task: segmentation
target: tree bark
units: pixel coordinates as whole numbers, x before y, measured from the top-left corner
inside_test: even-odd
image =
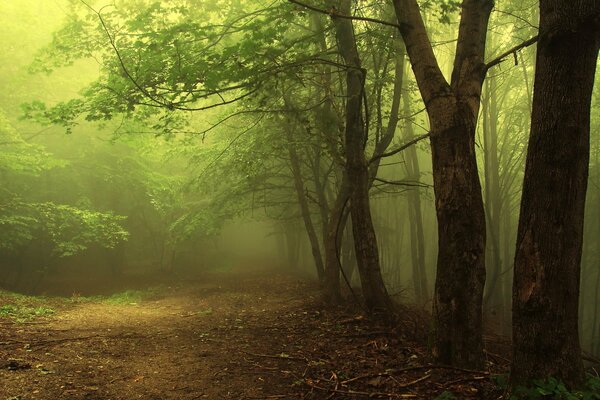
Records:
[[[396,14],[415,76],[430,118],[433,174],[439,245],[434,303],[435,333],[434,355],[439,362],[463,367],[476,368],[483,366],[482,313],[482,301],[485,278],[485,217],[480,183],[478,174],[474,140],[481,95],[481,89],[486,70],[484,61],[485,45],[488,21],[493,4],[492,0],[464,0],[462,4],[461,19],[451,82],[446,81],[437,62],[416,0],[394,0]]]
[[[551,376],[561,379],[570,386],[580,386],[584,377],[578,331],[578,300],[580,284],[580,266],[582,247],[584,210],[589,163],[590,107],[600,40],[599,17],[600,3],[596,0],[569,2],[557,0],[540,0],[540,29],[534,87],[531,130],[527,154],[516,250],[513,289],[513,366],[511,377],[511,385],[525,385],[534,379],[545,379]]]
[[[349,181],[350,191],[350,209],[356,254],[362,289],[366,307],[372,311],[392,311],[393,307],[383,280],[380,268],[378,247],[370,209],[369,191],[371,179],[368,163],[366,159],[364,145],[367,135],[363,118],[363,102],[366,71],[362,69],[354,34],[351,20],[336,18],[334,22],[339,51],[346,64],[346,101],[345,114],[346,118],[345,137],[346,173]],[[339,11],[345,15],[350,15],[351,7],[351,0],[341,0]]]

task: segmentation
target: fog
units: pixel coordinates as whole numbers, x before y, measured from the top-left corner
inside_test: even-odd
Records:
[[[342,305],[353,307],[362,290],[355,245],[367,239],[353,235],[352,200],[343,197],[348,138],[344,138],[347,90],[343,57],[336,52],[335,19],[285,2],[238,1],[177,1],[154,2],[136,2],[5,0],[0,3],[0,286],[4,292],[38,296],[95,296],[201,279],[207,273],[223,274],[228,279],[250,275],[269,283],[269,276],[280,273],[327,291],[327,264],[333,262]],[[393,303],[421,311],[425,320],[432,310],[438,262],[438,233],[431,148],[429,142],[430,121],[401,39],[386,26],[354,21],[354,35],[366,74],[363,96],[366,106],[364,154],[372,179],[367,189],[382,278]],[[522,47],[489,70],[483,85],[474,145],[485,214],[485,252],[486,282],[482,306],[485,333],[511,338],[512,285],[522,189],[533,104],[536,45]],[[600,358],[600,95],[597,85],[592,94],[590,154],[579,294],[579,335],[585,356]],[[493,58],[537,32],[538,7],[503,0],[492,13],[487,38],[486,60]],[[449,80],[454,64],[458,10],[433,5],[426,22],[441,71]],[[364,15],[380,20],[394,20],[393,8],[379,1]],[[413,139],[415,144],[393,152]]]

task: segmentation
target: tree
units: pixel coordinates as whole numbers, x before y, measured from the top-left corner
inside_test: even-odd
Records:
[[[438,238],[439,244],[434,304],[435,332],[434,354],[440,362],[465,367],[480,367],[483,361],[482,316],[482,300],[485,277],[485,217],[475,151],[475,132],[479,110],[482,84],[487,70],[484,58],[487,24],[494,3],[490,0],[466,0],[462,2],[462,11],[453,71],[450,83],[446,81],[436,59],[416,0],[394,0],[395,10],[413,70],[430,119],[434,186],[438,224]]]
[[[365,154],[366,133],[363,112],[363,105],[366,75],[366,71],[362,66],[356,43],[351,20],[334,18],[339,50],[346,64],[346,85],[345,140],[346,172],[350,185],[349,195],[355,251],[364,296],[367,308],[371,310],[377,309],[389,311],[393,308],[382,278],[379,262],[379,256],[376,237],[371,215],[369,196],[371,181],[368,163]],[[350,15],[351,7],[351,0],[341,0],[339,10],[344,15]]]
[[[0,110],[0,145],[2,149],[0,160],[0,173],[5,181],[0,194],[0,255],[8,261],[2,268],[4,275],[14,275],[13,287],[19,286],[27,269],[34,268],[43,273],[37,275],[37,284],[47,271],[52,268],[58,259],[69,257],[87,250],[91,245],[98,245],[104,248],[113,249],[128,239],[129,234],[122,226],[125,217],[109,212],[101,212],[81,204],[76,205],[62,204],[52,201],[41,201],[31,194],[31,187],[39,188],[41,175],[46,172],[66,166],[68,162],[55,158],[41,147],[27,143]],[[23,259],[29,253],[37,253],[39,265],[25,265]],[[28,282],[26,289],[33,291],[35,283]]]
[[[531,130],[527,154],[515,258],[513,296],[513,365],[510,383],[515,386],[529,383],[532,379],[544,379],[553,376],[572,386],[581,384],[584,377],[578,331],[578,308],[585,200],[587,187],[590,147],[590,107],[600,40],[600,2],[593,0],[566,2],[555,0],[540,0],[540,29],[534,87]]]

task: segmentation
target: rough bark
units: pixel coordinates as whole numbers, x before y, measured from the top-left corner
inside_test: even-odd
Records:
[[[596,0],[570,2],[555,0],[541,0],[540,5],[540,36],[538,46],[532,112],[532,122],[527,155],[516,250],[513,289],[513,367],[511,375],[511,385],[527,384],[533,379],[544,379],[553,375],[572,386],[578,386],[584,378],[578,332],[578,303],[585,199],[589,165],[590,105],[599,46],[599,18],[600,2]]]
[[[485,271],[485,216],[476,159],[474,140],[481,95],[481,89],[486,70],[484,59],[486,34],[489,17],[493,4],[492,0],[464,0],[462,4],[461,19],[451,82],[446,81],[437,62],[416,0],[394,0],[396,14],[415,76],[430,118],[433,175],[439,244],[434,304],[435,332],[434,355],[439,362],[464,367],[481,367],[483,362],[482,317],[481,313]]]
[[[371,311],[382,310],[393,310],[392,304],[381,275],[377,242],[370,209],[369,190],[371,180],[368,163],[366,159],[364,146],[366,133],[363,117],[363,102],[366,71],[362,68],[354,36],[352,22],[347,19],[337,19],[334,22],[339,51],[346,64],[346,100],[345,115],[346,119],[345,136],[346,173],[350,184],[350,209],[357,261],[361,281],[361,285],[366,307]],[[351,0],[341,0],[339,9],[342,14],[350,15]]]

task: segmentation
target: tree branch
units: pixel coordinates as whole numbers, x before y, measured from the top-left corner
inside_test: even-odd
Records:
[[[428,188],[432,186],[418,181],[392,181],[376,177],[374,180],[382,183],[390,185],[403,186],[415,187]]]
[[[336,9],[333,6],[330,10],[326,10],[303,3],[297,0],[288,0],[289,2],[300,6],[313,11],[324,14],[328,15],[333,18],[347,19],[352,20],[370,22],[392,27],[399,29],[400,25],[381,20],[376,19],[367,17],[362,17],[346,15],[338,13]]]
[[[418,136],[412,140],[406,143],[398,148],[386,153],[383,153],[375,156],[368,162],[371,163],[377,160],[377,159],[392,156],[408,148],[422,140],[430,137],[430,133],[428,131],[428,133]]]
[[[537,42],[539,38],[537,35],[517,45],[506,51],[500,55],[486,63],[485,67],[486,71],[504,61],[506,57],[517,52],[518,51],[531,45]]]

